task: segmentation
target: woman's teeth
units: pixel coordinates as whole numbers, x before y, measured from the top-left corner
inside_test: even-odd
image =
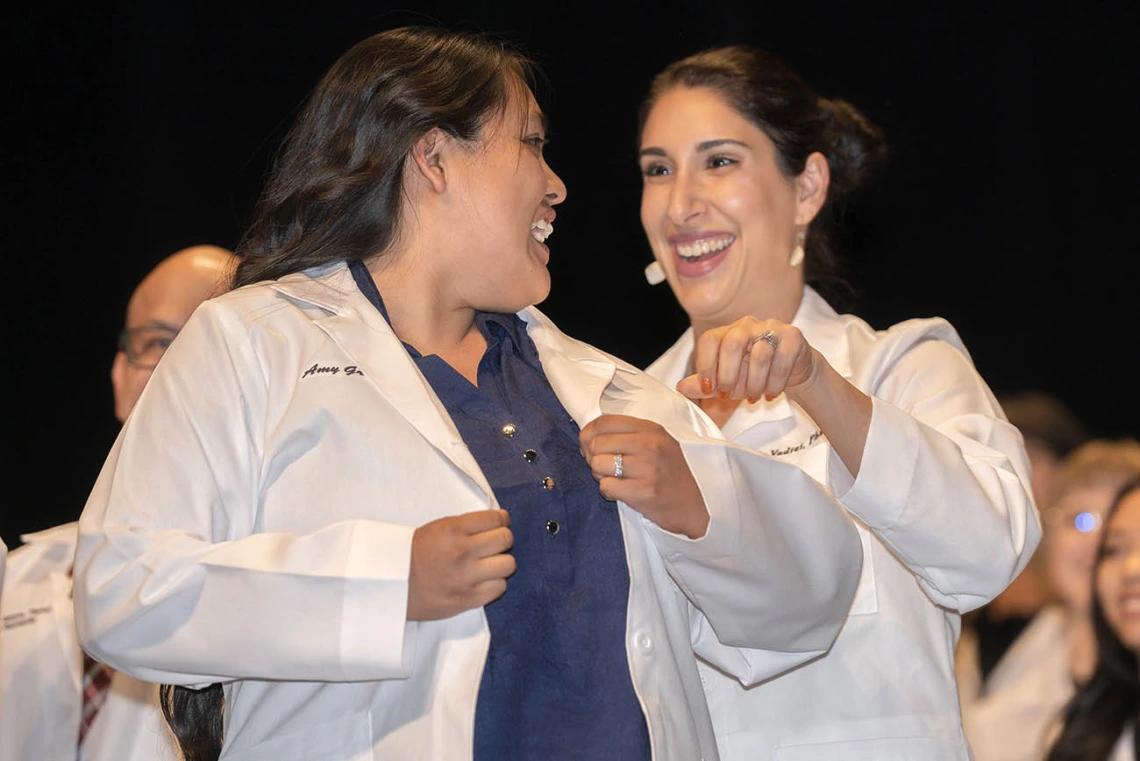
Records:
[[[689,244],[678,244],[676,247],[677,252],[682,258],[689,259],[694,259],[709,254],[719,252],[734,242],[734,236],[727,236],[722,238],[706,239]]]
[[[532,222],[530,230],[532,237],[540,243],[545,241],[553,232],[553,224],[542,219],[537,221]]]

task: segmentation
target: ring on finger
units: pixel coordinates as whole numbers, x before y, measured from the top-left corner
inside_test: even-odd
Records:
[[[774,334],[770,331],[766,330],[751,339],[748,348],[749,350],[757,343],[761,341],[766,341],[774,351],[777,347],[778,342]]]
[[[613,476],[620,479],[623,478],[623,455],[619,453],[613,455],[614,465],[614,469]]]

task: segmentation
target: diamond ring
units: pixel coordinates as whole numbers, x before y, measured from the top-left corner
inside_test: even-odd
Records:
[[[765,341],[771,346],[774,351],[777,347],[777,340],[772,332],[767,330],[751,339],[748,348],[751,349],[754,345],[760,341]]]

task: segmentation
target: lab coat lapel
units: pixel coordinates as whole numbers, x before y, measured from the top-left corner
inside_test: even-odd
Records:
[[[614,377],[617,365],[602,353],[565,335],[537,309],[531,307],[518,314],[526,322],[529,335],[536,345],[545,374],[567,413],[582,427],[601,414],[601,399]]]
[[[443,405],[387,322],[356,286],[347,267],[343,266],[317,273],[313,277],[303,274],[284,277],[273,286],[281,293],[331,312],[328,316],[317,318],[314,323],[331,338],[352,361],[372,387],[430,443],[477,484],[493,500],[492,489]]]

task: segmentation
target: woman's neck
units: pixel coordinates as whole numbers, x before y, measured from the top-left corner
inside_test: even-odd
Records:
[[[437,355],[474,384],[476,380],[478,364],[486,350],[486,343],[475,324],[475,308],[457,303],[445,283],[433,275],[426,267],[410,265],[409,262],[424,261],[415,256],[401,255],[387,255],[368,264],[369,270],[383,299],[393,331],[400,340],[413,346],[424,356]]]
[[[745,317],[750,317],[760,320],[774,319],[787,324],[792,323],[802,303],[804,292],[802,286],[796,290],[781,294],[776,294],[762,300],[758,299],[747,305],[727,308],[718,312],[705,315],[689,315],[695,338],[710,330],[729,325]]]

